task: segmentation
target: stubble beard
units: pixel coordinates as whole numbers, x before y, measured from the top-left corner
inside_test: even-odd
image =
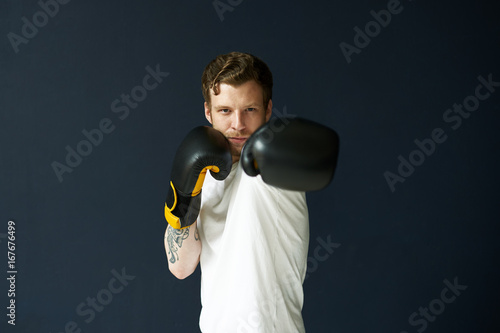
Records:
[[[230,149],[232,157],[233,163],[239,161],[241,154],[243,146],[238,146],[231,144],[230,145]]]

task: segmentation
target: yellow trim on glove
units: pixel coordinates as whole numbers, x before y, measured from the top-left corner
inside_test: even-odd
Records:
[[[199,176],[192,193],[192,197],[194,197],[198,195],[201,191],[206,174],[208,170],[211,170],[217,173],[221,170],[217,167],[218,166],[213,165],[205,167],[202,171],[201,171]]]
[[[170,182],[170,184],[173,190],[174,196],[174,202],[172,206],[172,208],[169,208],[165,202],[164,213],[165,217],[168,223],[175,229],[181,229],[181,225],[180,220],[179,218],[172,214],[172,210],[176,207],[177,203],[177,195],[176,190],[172,182]]]

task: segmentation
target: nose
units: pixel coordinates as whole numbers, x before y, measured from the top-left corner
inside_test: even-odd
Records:
[[[243,131],[245,128],[245,118],[244,113],[240,110],[235,110],[234,114],[233,112],[232,126],[234,130],[239,131]]]

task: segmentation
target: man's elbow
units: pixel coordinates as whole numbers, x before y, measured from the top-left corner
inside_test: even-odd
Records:
[[[172,274],[178,279],[182,280],[190,276],[194,271],[194,269],[186,269],[185,267],[181,267],[178,265],[169,265],[169,269]]]

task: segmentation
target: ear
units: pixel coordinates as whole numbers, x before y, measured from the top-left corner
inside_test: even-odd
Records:
[[[273,103],[272,105],[272,100],[269,100],[268,105],[266,111],[266,122],[269,121],[270,118],[272,114],[272,109]]]
[[[208,105],[206,101],[204,104],[205,114],[205,116],[209,123],[212,124],[212,120],[210,107]]]

